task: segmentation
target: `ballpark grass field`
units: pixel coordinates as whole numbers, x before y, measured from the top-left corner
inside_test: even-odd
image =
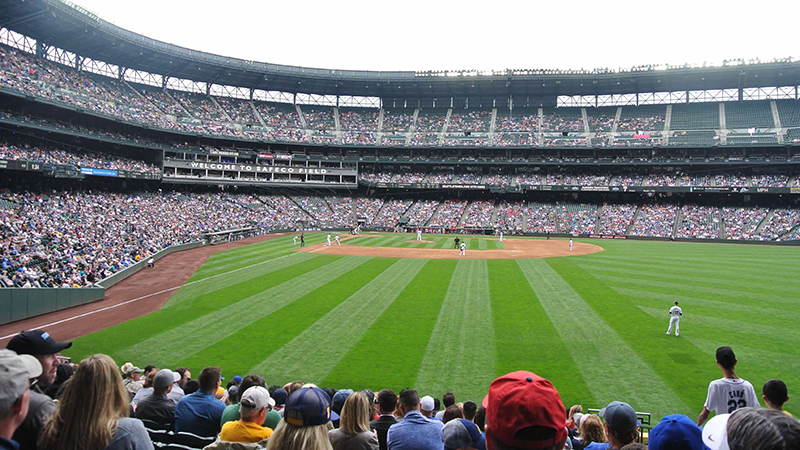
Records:
[[[226,378],[258,372],[272,385],[300,379],[335,388],[370,389],[416,387],[422,394],[438,396],[451,389],[458,401],[481,400],[495,376],[524,368],[552,380],[567,407],[578,402],[586,408],[602,407],[614,399],[628,402],[638,411],[651,412],[656,420],[665,414],[682,413],[695,418],[702,408],[709,381],[722,375],[713,360],[716,347],[729,344],[740,359],[736,374],[752,382],[760,396],[762,383],[774,377],[787,382],[790,397],[800,396],[800,248],[649,241],[582,241],[602,246],[604,251],[583,256],[514,260],[439,260],[374,258],[293,252],[291,235],[213,255],[159,312],[77,339],[67,354],[78,360],[92,353],[109,353],[120,365],[128,360],[141,367],[148,363],[161,367],[189,366],[194,377],[205,365],[220,365]],[[452,236],[422,235],[429,243],[413,243],[414,235],[386,235],[347,240],[348,245],[399,247],[452,248]],[[684,310],[680,337],[666,336],[670,307],[676,299]],[[497,241],[473,236],[467,239],[468,252],[504,247]],[[787,402],[786,409],[800,415],[800,400]],[[324,242],[324,234],[308,234],[309,245]]]

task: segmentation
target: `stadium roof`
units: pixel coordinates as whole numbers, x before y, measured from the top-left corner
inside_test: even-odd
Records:
[[[0,26],[82,56],[128,68],[179,78],[216,84],[292,93],[380,97],[384,99],[471,98],[471,104],[510,97],[553,98],[559,95],[596,95],[781,86],[797,86],[800,82],[800,62],[788,60],[777,62],[750,64],[743,62],[734,62],[721,67],[673,67],[665,68],[645,66],[623,71],[609,70],[575,71],[510,69],[486,74],[473,71],[419,72],[404,71],[399,72],[357,71],[312,68],[272,64],[233,58],[197,51],[155,40],[113,25],[82,8],[59,0],[4,0],[0,6]]]

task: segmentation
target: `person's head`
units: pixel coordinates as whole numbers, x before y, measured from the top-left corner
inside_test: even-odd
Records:
[[[361,432],[369,431],[369,422],[371,418],[371,409],[370,402],[367,395],[363,391],[349,395],[345,402],[340,415],[340,429],[351,436]]]
[[[462,411],[465,419],[472,421],[474,421],[475,415],[477,411],[477,404],[472,401],[468,401],[463,404]]]
[[[788,393],[786,385],[782,380],[772,379],[765,383],[762,389],[762,397],[768,408],[773,409],[782,410],[785,402],[789,400]]]
[[[0,350],[0,420],[0,430],[9,429],[4,433],[0,433],[1,436],[7,439],[11,438],[15,429],[22,423],[28,414],[30,395],[29,385],[32,378],[36,378],[41,375],[42,369],[40,362],[31,355],[18,355],[10,350]]]
[[[678,305],[678,301],[674,301],[674,305],[677,306]]]
[[[175,372],[179,373],[181,377],[179,381],[178,382],[179,387],[183,388],[186,384],[191,378],[191,372],[189,368],[183,367],[176,367]]]
[[[702,429],[695,424],[691,419],[684,415],[667,415],[651,431],[649,435],[648,445],[650,450],[705,450],[702,437]]]
[[[252,386],[242,393],[239,408],[240,417],[242,421],[256,423],[260,425],[263,424],[269,411],[270,407],[274,406],[274,402],[271,398],[266,388],[262,386]]]
[[[443,405],[445,409],[450,406],[455,404],[455,397],[453,393],[448,391],[443,395],[442,400],[442,405]]]
[[[583,444],[587,445],[594,442],[603,443],[608,442],[603,424],[598,415],[591,414],[581,419],[581,423],[578,428]]]
[[[221,380],[221,369],[217,366],[206,366],[200,373],[198,380],[200,384],[200,390],[215,393],[219,387]]]
[[[153,382],[154,378],[157,373],[158,372],[152,372],[152,371],[148,373],[147,374],[143,384],[143,387],[150,388],[148,387],[153,387]]]
[[[416,390],[407,388],[401,391],[398,396],[398,407],[400,411],[401,415],[405,415],[407,412],[420,409],[420,401],[419,396]]]
[[[476,425],[470,421],[462,418],[450,421],[445,424],[442,431],[442,439],[446,450],[456,450],[460,449],[471,450],[478,448],[483,448],[484,444],[484,438]]]
[[[176,380],[180,375],[168,369],[163,369],[155,373],[152,379],[152,386],[154,390],[154,393],[163,394],[170,393]]]
[[[574,419],[574,415],[577,411],[578,412],[582,413],[582,405],[573,405],[569,410],[567,420],[569,421],[573,421]]]
[[[733,369],[737,362],[735,355],[733,351],[730,347],[725,346],[719,347],[716,351],[716,360],[718,365],[724,370],[733,370]]]
[[[456,405],[452,405],[447,407],[443,415],[442,420],[445,424],[452,420],[457,419],[463,418],[463,414],[461,409]]]
[[[285,389],[281,388],[277,388],[271,395],[275,402],[277,407],[283,407],[288,396],[288,394]]]
[[[239,392],[240,396],[250,388],[255,386],[266,387],[266,383],[264,379],[261,375],[255,374],[251,374],[245,376],[239,386]]]
[[[487,450],[500,450],[520,448],[531,449],[562,450],[567,438],[567,433],[564,420],[566,412],[557,390],[549,381],[531,372],[519,371],[507,374],[496,379],[490,385],[488,395],[484,398],[483,405],[487,410],[486,433]]]
[[[377,398],[381,414],[392,414],[397,404],[398,398],[396,394],[390,389],[383,389],[378,393]]]
[[[480,406],[477,410],[474,420],[474,422],[482,432],[485,432],[486,416],[486,407]]]
[[[610,443],[617,443],[621,446],[635,441],[638,437],[638,420],[635,411],[629,404],[622,402],[614,401],[600,411],[599,416],[605,420],[605,430]]]
[[[36,358],[40,363],[42,371],[37,380],[40,389],[44,389],[54,382],[56,375],[56,368],[59,363],[58,359],[56,355],[65,349],[70,348],[72,344],[71,342],[56,342],[47,332],[40,330],[32,330],[30,331],[24,331],[13,337],[7,344],[7,349],[14,351],[19,355],[30,355]]]
[[[648,445],[642,443],[634,442],[625,445],[620,448],[620,450],[648,450]]]
[[[52,418],[45,427],[40,439],[39,448],[73,450],[89,448],[106,448],[113,437],[117,420],[128,415],[129,407],[129,397],[125,390],[115,362],[107,355],[97,354],[81,361],[71,380],[66,386]]]
[[[126,373],[126,377],[129,378],[134,381],[139,381],[143,372],[143,370],[135,366],[131,366],[127,369]]]
[[[704,426],[702,434],[704,444],[711,450],[795,450],[800,439],[800,421],[791,417],[780,411],[763,408],[742,408],[731,414],[721,414],[714,417]]]
[[[185,385],[183,388],[185,396],[191,394],[200,390],[200,384],[198,380],[189,380]]]
[[[294,391],[303,387],[304,383],[299,381],[295,381],[297,382],[292,382],[285,385],[284,388],[289,394],[293,393]]]
[[[425,396],[420,399],[420,411],[423,416],[428,417],[432,417],[435,406],[433,397],[429,396]]]
[[[146,365],[143,372],[144,376],[147,376],[151,373],[155,373],[159,370],[153,365]]]
[[[280,421],[274,432],[269,439],[267,449],[272,450],[290,450],[294,449],[315,450],[333,450],[327,432],[327,424],[331,421],[330,396],[321,389],[317,388],[303,388],[294,390],[287,398],[284,410],[284,420]]]
[[[338,414],[340,414],[344,404],[348,397],[353,394],[353,390],[349,389],[341,389],[336,392],[332,398],[331,409]]]

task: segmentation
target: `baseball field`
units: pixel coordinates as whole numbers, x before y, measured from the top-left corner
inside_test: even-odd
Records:
[[[599,408],[614,400],[627,401],[638,411],[653,413],[655,419],[674,412],[696,417],[701,410],[709,381],[722,376],[714,361],[715,348],[730,345],[738,357],[737,375],[752,382],[759,395],[764,382],[774,377],[786,381],[792,398],[800,385],[800,248],[752,245],[643,241],[575,240],[575,252],[569,253],[567,240],[466,237],[467,257],[459,257],[451,236],[423,235],[423,242],[415,242],[416,235],[371,235],[343,240],[343,247],[324,247],[325,233],[306,234],[307,247],[301,252],[289,235],[212,255],[159,311],[77,339],[65,353],[77,361],[91,353],[109,353],[120,365],[128,360],[139,366],[190,367],[195,377],[205,365],[220,365],[225,378],[252,373],[262,374],[270,385],[302,380],[336,388],[369,389],[416,387],[423,395],[439,396],[452,389],[458,401],[481,401],[494,377],[515,370],[526,369],[552,380],[567,407],[578,402],[586,408]],[[675,299],[683,309],[680,337],[666,336],[670,307]],[[800,415],[800,402],[789,401],[785,409]]]

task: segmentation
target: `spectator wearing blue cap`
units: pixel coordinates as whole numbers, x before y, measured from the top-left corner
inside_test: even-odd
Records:
[[[684,415],[669,415],[662,418],[661,422],[652,429],[649,435],[648,446],[649,450],[705,450],[706,448],[702,439],[702,429],[695,424],[691,419]]]
[[[284,410],[284,420],[281,421],[268,441],[267,450],[333,450],[328,435],[327,424],[334,415],[331,410],[331,400],[329,395],[317,387],[307,387],[294,390],[287,398]]]

